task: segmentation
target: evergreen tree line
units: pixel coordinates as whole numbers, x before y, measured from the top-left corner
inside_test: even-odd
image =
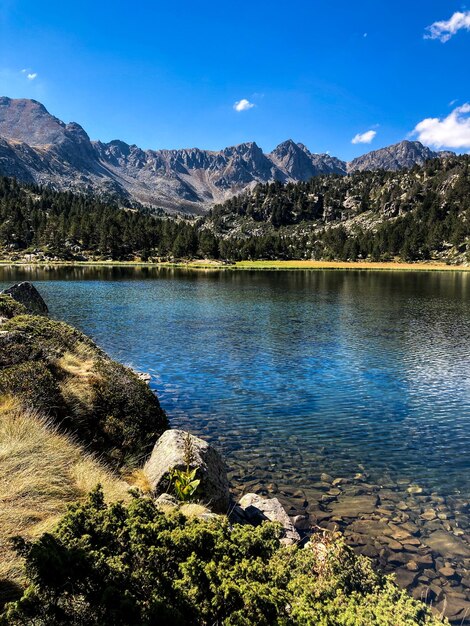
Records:
[[[117,203],[101,201],[98,197],[62,192],[19,183],[13,179],[0,178],[0,247],[8,253],[39,250],[64,258],[76,258],[81,255],[120,260],[138,258],[208,258],[234,260],[251,259],[296,259],[301,258],[354,260],[360,258],[385,259],[398,256],[406,260],[427,259],[450,248],[465,253],[470,235],[470,156],[434,160],[408,171],[398,172],[363,172],[344,177],[335,175],[316,177],[307,182],[283,184],[279,182],[257,186],[253,191],[239,195],[214,208],[207,217],[193,220],[163,216],[148,209],[121,209]],[[367,212],[365,221],[358,219]]]

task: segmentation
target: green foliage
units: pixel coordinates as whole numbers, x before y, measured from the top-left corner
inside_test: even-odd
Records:
[[[40,410],[46,413],[55,412],[62,402],[58,386],[52,375],[44,363],[32,361],[18,364],[11,367],[0,369],[0,395],[9,395],[21,399],[23,403],[32,409]]]
[[[29,337],[32,344],[35,344],[48,359],[53,359],[61,356],[66,352],[75,350],[79,344],[87,347],[99,354],[104,354],[91,339],[76,329],[64,322],[51,319],[45,316],[22,315],[18,315],[2,325],[2,330],[9,331],[17,331]]]
[[[64,259],[80,258],[82,252],[93,257],[122,260],[163,258],[264,259],[299,259],[306,258],[352,260],[363,258],[385,260],[396,257],[411,261],[425,259],[454,247],[459,254],[469,253],[470,223],[470,156],[463,155],[433,160],[407,171],[391,172],[357,172],[347,176],[325,175],[314,177],[307,182],[262,184],[215,207],[209,216],[195,220],[165,217],[142,208],[125,211],[112,201],[104,202],[92,196],[76,195],[18,183],[11,179],[0,177],[0,249],[23,251],[39,249]],[[360,224],[346,230],[343,221],[365,215]]]
[[[0,294],[0,317],[9,319],[15,316],[20,315],[28,313],[27,312],[26,308],[20,303],[13,299],[10,295],[6,294]]]
[[[170,471],[170,482],[177,498],[183,502],[189,501],[193,498],[200,483],[200,479],[196,479],[197,469],[189,470],[190,469],[180,470],[175,468]]]
[[[86,439],[90,441],[95,439],[94,447],[100,451],[104,449],[112,450],[112,457],[120,463],[136,466],[140,464],[156,443],[157,439],[168,426],[167,416],[161,408],[157,397],[147,384],[128,368],[108,358],[98,358],[93,371],[98,375],[91,382],[93,401],[87,412],[88,419]],[[103,435],[100,442],[96,436],[97,429]]]
[[[17,549],[25,556],[30,585],[20,601],[8,605],[0,621],[4,625],[66,626],[166,625],[283,626],[397,626],[438,625],[426,608],[395,587],[389,580],[374,573],[368,560],[357,556],[339,541],[317,543],[306,549],[280,547],[278,525],[266,523],[258,527],[229,525],[225,518],[207,520],[187,519],[179,512],[164,515],[150,498],[136,497],[127,507],[122,504],[106,505],[99,487],[84,505],[73,505],[52,534],[46,534],[33,544],[17,540]]]
[[[191,500],[200,484],[200,480],[196,478],[198,467],[191,469],[191,465],[194,461],[194,449],[191,436],[188,431],[185,435],[183,453],[183,459],[186,466],[185,469],[173,468],[170,472],[170,484],[174,491],[177,498],[181,501],[185,502]]]

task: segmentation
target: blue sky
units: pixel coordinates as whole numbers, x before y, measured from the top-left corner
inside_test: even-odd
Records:
[[[470,13],[464,4],[450,0],[368,0],[355,2],[334,0],[206,2],[128,2],[101,0],[73,2],[33,0],[2,0],[0,11],[0,95],[38,99],[59,119],[79,122],[93,139],[108,141],[116,137],[147,149],[193,147],[216,149],[246,141],[256,141],[266,152],[288,137],[304,143],[314,152],[329,152],[345,159],[405,139],[421,123],[415,135],[436,147],[470,151],[470,78]],[[242,104],[238,112],[233,106],[246,99],[250,104]]]

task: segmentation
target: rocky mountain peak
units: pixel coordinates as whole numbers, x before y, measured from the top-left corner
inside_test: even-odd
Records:
[[[192,212],[203,212],[215,202],[220,202],[258,182],[307,180],[321,174],[339,174],[366,169],[403,169],[447,153],[436,153],[415,141],[406,141],[362,156],[348,164],[327,154],[311,153],[305,145],[289,139],[281,143],[268,155],[254,142],[246,142],[217,151],[202,150],[197,148],[173,150],[145,150],[116,139],[108,143],[90,140],[83,128],[75,122],[66,124],[49,113],[42,104],[34,100],[0,97],[0,175],[16,176],[20,180],[50,185],[56,188],[117,195],[127,202],[131,200],[172,210],[186,210]]]
[[[381,169],[392,171],[411,168],[415,165],[422,165],[425,161],[442,156],[440,152],[435,152],[418,141],[404,140],[396,144],[381,149],[375,150],[355,159],[348,164],[348,172]]]

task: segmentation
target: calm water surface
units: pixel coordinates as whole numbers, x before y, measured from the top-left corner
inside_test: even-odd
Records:
[[[52,316],[66,320],[89,334],[115,358],[152,375],[152,383],[174,427],[183,426],[212,440],[224,450],[232,467],[251,467],[252,480],[284,482],[286,471],[294,488],[304,488],[322,472],[344,477],[365,469],[375,481],[404,479],[446,494],[470,495],[470,274],[454,272],[297,271],[293,272],[229,271],[194,272],[181,270],[118,268],[62,268],[49,271],[1,268],[0,289],[20,279],[34,280],[49,305]]]
[[[395,572],[398,583],[451,619],[452,625],[470,625],[470,273],[446,272],[303,271],[194,271],[135,268],[0,269],[0,289],[18,280],[34,280],[55,317],[68,321],[90,335],[116,359],[148,373],[173,426],[185,428],[215,443],[226,455],[234,492],[251,491],[278,496],[291,514],[308,515],[310,522],[341,530],[355,550],[373,558],[382,569]]]

